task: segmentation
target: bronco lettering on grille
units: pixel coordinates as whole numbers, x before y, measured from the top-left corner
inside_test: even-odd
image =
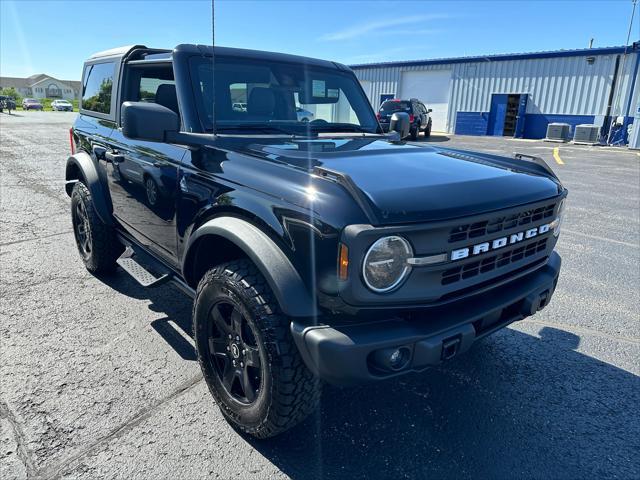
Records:
[[[533,228],[507,236],[498,238],[489,242],[485,242],[461,249],[453,250],[450,256],[450,260],[454,261],[477,255],[501,248],[513,244],[518,243],[526,239],[529,239],[548,232],[552,229],[552,224],[546,224]]]

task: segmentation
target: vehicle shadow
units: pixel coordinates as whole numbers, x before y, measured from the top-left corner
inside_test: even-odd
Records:
[[[101,281],[120,293],[136,299],[152,300],[148,308],[155,312],[164,313],[166,317],[154,320],[150,325],[184,360],[193,361],[197,360],[196,352],[193,346],[185,337],[193,337],[192,324],[191,320],[192,302],[187,296],[180,293],[170,286],[166,285],[156,288],[144,288],[123,271],[118,270],[116,274],[100,277]]]
[[[428,138],[421,138],[420,140],[427,143],[438,143],[450,141],[450,137],[445,134],[436,133],[432,133]]]
[[[640,449],[640,377],[579,352],[580,337],[556,328],[542,327],[536,337],[511,328],[500,331],[476,345],[467,353],[437,368],[380,383],[345,389],[325,385],[319,411],[301,424],[278,437],[262,440],[243,437],[259,452],[291,478],[567,478],[602,477],[639,478],[640,464],[637,453]],[[124,273],[102,279],[114,289],[126,295],[151,301],[150,308],[167,316],[152,323],[153,328],[185,360],[196,360],[195,350],[182,334],[191,335],[191,301],[168,285],[149,290],[140,287]]]
[[[544,327],[539,338],[510,329],[505,329],[476,346],[466,355],[440,367],[399,379],[353,389],[324,388],[320,413],[280,437],[265,441],[247,440],[291,478],[564,478],[605,477],[638,478],[640,467],[637,455],[640,429],[637,407],[640,401],[640,379],[635,375],[577,352],[580,337],[561,330]]]

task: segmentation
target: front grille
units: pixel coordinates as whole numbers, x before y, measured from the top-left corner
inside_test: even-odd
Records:
[[[469,224],[460,225],[452,229],[449,236],[449,243],[457,242],[476,238],[493,234],[519,226],[530,224],[553,216],[556,203],[547,205],[506,216],[498,217],[489,220],[477,222]]]
[[[498,269],[514,263],[531,256],[546,249],[548,238],[544,238],[508,250],[498,254],[492,255],[477,261],[464,264],[460,266],[446,270],[442,273],[441,284],[448,285]]]

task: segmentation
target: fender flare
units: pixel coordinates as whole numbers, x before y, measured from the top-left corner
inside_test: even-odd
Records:
[[[94,162],[91,156],[85,152],[79,152],[69,157],[67,161],[65,175],[66,182],[65,189],[70,196],[74,184],[81,179],[90,191],[96,212],[101,221],[108,225],[113,225],[111,201],[107,191],[103,186]],[[79,179],[73,173],[76,168],[79,172]]]
[[[191,249],[199,238],[209,235],[222,237],[230,241],[242,250],[260,271],[267,281],[278,301],[281,308],[286,315],[292,317],[311,317],[317,314],[316,303],[298,272],[285,254],[271,238],[256,226],[242,219],[228,217],[218,217],[208,221],[194,231],[189,239],[183,260],[183,274],[186,270],[187,263],[190,259]]]

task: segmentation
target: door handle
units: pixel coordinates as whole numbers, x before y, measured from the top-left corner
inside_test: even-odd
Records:
[[[104,156],[107,161],[115,164],[124,162],[124,155],[119,154],[117,153],[109,152],[105,152]]]

